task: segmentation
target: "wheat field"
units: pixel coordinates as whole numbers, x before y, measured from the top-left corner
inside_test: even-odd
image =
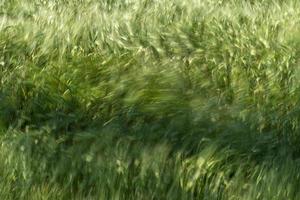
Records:
[[[0,0],[0,199],[7,200],[71,200],[108,200],[186,200],[190,199],[209,200],[300,200],[300,2],[296,0],[67,0]]]

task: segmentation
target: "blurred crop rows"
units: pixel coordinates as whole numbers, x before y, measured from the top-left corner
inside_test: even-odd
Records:
[[[220,199],[240,200],[267,199],[300,199],[300,134],[300,70],[299,66],[300,46],[300,2],[293,0],[123,0],[0,0],[0,199],[81,199],[143,199],[147,200]]]

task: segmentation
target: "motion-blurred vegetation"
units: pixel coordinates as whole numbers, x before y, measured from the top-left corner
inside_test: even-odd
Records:
[[[291,0],[111,0],[0,0],[0,178],[0,199],[106,199],[159,199],[210,199],[250,200],[257,199],[300,199],[300,70],[299,66],[300,44],[300,1]]]

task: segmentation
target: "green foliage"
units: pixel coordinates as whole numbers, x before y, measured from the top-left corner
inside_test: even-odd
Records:
[[[0,0],[0,176],[0,199],[233,199],[299,199],[299,130],[300,126],[299,43],[299,30],[300,4],[294,0],[281,1],[277,0],[244,1],[190,0],[124,0],[87,1],[77,0],[21,0]]]

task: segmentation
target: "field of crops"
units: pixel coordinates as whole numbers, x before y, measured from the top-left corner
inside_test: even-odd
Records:
[[[294,0],[72,0],[0,0],[0,199],[7,200],[85,200],[193,200],[296,200],[300,198],[300,1]]]

